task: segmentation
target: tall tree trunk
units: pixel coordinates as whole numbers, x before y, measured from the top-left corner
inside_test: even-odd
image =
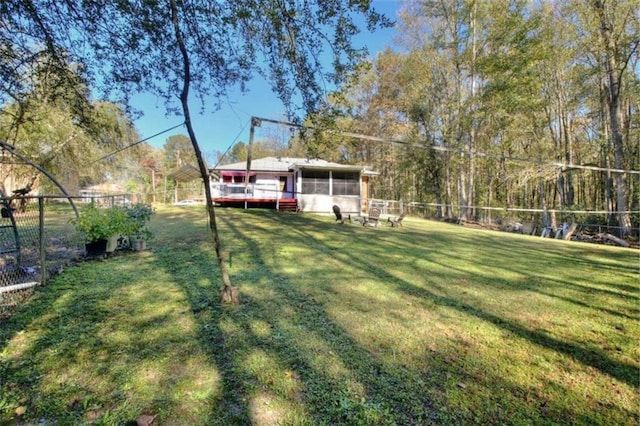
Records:
[[[467,221],[467,196],[466,192],[467,186],[466,187],[467,178],[465,160],[464,153],[459,154],[460,160],[458,167],[458,181],[457,185],[458,203],[458,219],[463,221]]]
[[[194,149],[198,164],[200,173],[204,184],[207,209],[209,217],[209,223],[215,245],[216,255],[222,278],[223,286],[220,290],[220,297],[223,302],[239,304],[239,292],[237,288],[232,286],[226,266],[223,253],[222,246],[217,228],[215,210],[213,204],[208,171],[203,158],[192,124],[188,103],[188,99],[190,83],[190,61],[187,49],[179,27],[179,21],[176,0],[170,0],[172,20],[177,43],[182,56],[182,62],[184,74],[183,79],[183,87],[180,95],[180,99],[185,119],[186,127]]]
[[[565,133],[564,137],[565,145],[565,160],[567,164],[573,164],[573,144],[570,119],[566,114],[563,118],[564,123],[563,128]],[[575,190],[573,176],[572,172],[568,172],[567,176],[566,185],[566,198],[565,200],[566,204],[562,207],[572,206],[575,202]]]
[[[455,113],[456,125],[456,135],[455,140],[456,144],[456,148],[461,149],[459,156],[457,189],[458,219],[463,221],[467,220],[467,196],[466,192],[467,186],[467,177],[468,169],[465,163],[465,155],[463,151],[464,144],[464,137],[465,129],[463,123],[464,112],[463,91],[463,73],[459,58],[456,58],[456,109]],[[459,40],[456,35],[455,40]]]
[[[607,170],[602,173],[602,183],[604,202],[607,212],[606,220],[607,224],[613,223],[613,216],[611,212],[615,212],[615,205],[614,182],[613,176],[610,170],[611,166],[609,152],[608,143],[604,142],[600,150],[601,160],[601,166]],[[607,115],[606,111],[607,107],[604,102],[606,88],[604,82],[600,82],[600,107],[599,112],[600,116],[601,130],[604,141],[609,141],[609,134],[606,116]]]
[[[493,193],[494,177],[493,173],[490,173],[487,184],[487,207],[492,207],[493,203]],[[492,222],[492,210],[489,209],[483,222],[491,224]]]
[[[476,24],[477,2],[473,1],[470,20],[470,24],[472,32],[471,39],[472,49],[472,55],[470,69],[470,115],[470,127],[469,145],[468,149],[469,153],[469,172],[467,186],[467,219],[475,219],[475,188],[476,158],[475,154],[476,146],[476,128],[477,124],[476,109],[476,87],[477,83],[476,78],[477,46]]]
[[[451,172],[450,154],[448,153],[446,154],[445,169],[445,212],[444,214],[445,218],[449,219],[453,218],[452,203]]]
[[[547,209],[546,196],[546,192],[542,170],[542,166],[540,166],[539,171],[538,185],[539,197],[539,207],[542,211],[542,222],[543,226],[548,227],[546,226],[551,226],[551,218]]]
[[[614,151],[614,165],[616,169],[624,170],[624,156],[622,126],[622,111],[620,102],[621,82],[621,75],[617,74],[618,66],[615,53],[616,47],[613,38],[611,24],[607,19],[604,2],[600,0],[594,0],[593,6],[598,17],[605,58],[605,65],[608,95],[607,99],[609,114],[612,144]],[[631,231],[631,219],[628,211],[627,194],[626,173],[616,172],[615,176],[616,188],[616,206],[618,222],[621,238],[629,235]]]
[[[442,173],[443,165],[439,161],[439,155],[432,152],[432,154],[435,160],[433,164],[437,164],[437,168],[435,172],[431,174],[431,180],[434,185],[434,190],[437,207],[436,208],[436,218],[441,219],[443,218],[443,210],[442,206],[443,202]]]

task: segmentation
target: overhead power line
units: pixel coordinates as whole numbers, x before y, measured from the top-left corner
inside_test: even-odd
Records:
[[[95,162],[98,162],[117,154],[125,150],[133,147],[139,144],[155,137],[163,134],[182,126],[186,123],[184,121],[177,125],[157,133],[153,135],[140,140],[136,142],[121,148],[96,160]]]
[[[546,165],[561,168],[564,172],[573,169],[578,169],[598,171],[605,171],[615,173],[640,174],[640,170],[631,170],[617,169],[593,166],[572,164],[555,162],[544,162],[523,158],[501,156],[477,151],[473,151],[474,155],[479,157],[488,158],[504,161],[514,161],[527,163],[539,166]],[[326,132],[348,137],[376,142],[397,144],[419,148],[423,148],[444,152],[451,152],[465,154],[470,154],[469,150],[435,145],[424,145],[412,142],[390,139],[350,132],[330,130],[325,130]],[[313,126],[309,126],[277,120],[258,117],[252,117],[252,120],[256,119],[262,121],[277,124],[285,125],[302,129],[307,129],[313,130],[318,129]]]
[[[223,154],[222,154],[218,160],[218,162],[214,165],[213,169],[217,168],[219,164],[220,164],[222,160],[235,144],[241,134],[246,128],[249,123],[247,123],[239,131],[234,139]]]

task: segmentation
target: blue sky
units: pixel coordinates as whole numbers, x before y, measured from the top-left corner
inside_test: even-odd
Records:
[[[229,94],[229,98],[217,112],[209,110],[200,115],[200,102],[193,95],[191,100],[192,118],[197,138],[204,155],[211,160],[215,159],[215,152],[224,152],[235,142],[242,141],[247,142],[249,137],[249,123],[251,116],[278,119],[283,118],[284,108],[265,81],[257,77],[248,85],[249,91],[243,94],[238,91]],[[145,114],[140,118],[133,123],[142,138],[148,138],[181,123],[183,117],[173,116],[166,116],[163,102],[151,95],[141,95],[135,97],[132,103],[134,108],[141,110]],[[378,30],[372,35],[365,30],[356,40],[356,45],[366,46],[371,56],[375,57],[377,53],[392,45],[395,29]],[[373,0],[373,8],[394,20],[401,5],[401,0]],[[156,147],[162,147],[169,136],[177,134],[186,134],[186,128],[182,126],[171,131],[149,139],[148,143]],[[260,130],[257,130],[256,138],[260,138]]]

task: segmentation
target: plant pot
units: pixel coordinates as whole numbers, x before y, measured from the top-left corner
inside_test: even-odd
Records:
[[[108,239],[101,239],[97,240],[91,242],[85,243],[86,257],[101,257],[105,255],[107,247]]]
[[[118,235],[113,235],[107,240],[106,251],[106,253],[110,253],[114,252],[117,248],[118,244],[118,239],[121,237]]]
[[[145,249],[146,247],[146,241],[143,239],[132,239],[131,242],[131,246],[132,250],[137,251],[141,251]]]

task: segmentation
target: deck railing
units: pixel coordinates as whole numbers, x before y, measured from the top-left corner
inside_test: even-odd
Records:
[[[211,186],[213,198],[233,198],[241,200],[245,199],[271,199],[278,200],[281,196],[281,191],[280,191],[277,183],[251,183],[246,185],[243,183],[212,183]]]

